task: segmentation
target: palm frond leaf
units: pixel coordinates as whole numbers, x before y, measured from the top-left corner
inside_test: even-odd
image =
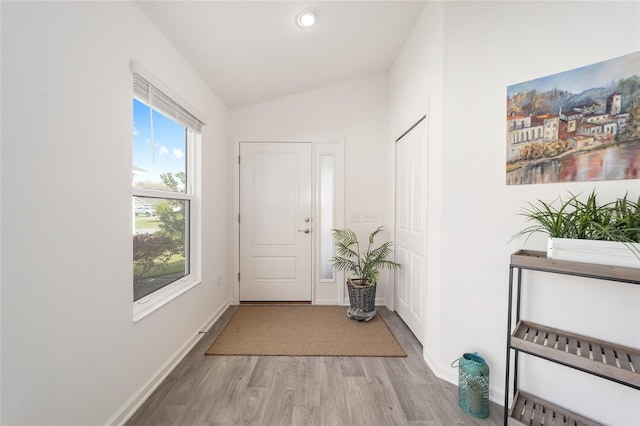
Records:
[[[360,245],[356,233],[350,229],[333,229],[332,232],[335,242],[336,256],[332,257],[331,262],[336,270],[349,272],[363,283],[377,284],[380,270],[387,268],[392,269],[402,267],[399,263],[389,259],[392,254],[392,242],[388,241],[377,247],[373,247],[375,238],[384,229],[381,225],[369,234],[367,249],[363,251],[360,250]]]

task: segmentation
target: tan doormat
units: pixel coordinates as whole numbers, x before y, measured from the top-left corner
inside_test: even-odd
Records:
[[[376,357],[404,357],[406,354],[381,317],[377,315],[369,322],[361,322],[348,318],[346,312],[349,307],[343,306],[265,305],[242,305],[206,353],[208,355],[251,355],[282,356],[353,356]]]

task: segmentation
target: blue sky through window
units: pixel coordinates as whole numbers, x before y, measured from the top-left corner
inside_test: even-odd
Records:
[[[186,173],[186,128],[155,110],[153,112],[153,144],[151,140],[151,122],[149,112],[150,108],[134,98],[133,103],[133,165],[139,169],[143,169],[146,173],[135,173],[134,178],[134,184],[141,182],[161,182],[160,173],[172,172],[174,176],[178,172]]]

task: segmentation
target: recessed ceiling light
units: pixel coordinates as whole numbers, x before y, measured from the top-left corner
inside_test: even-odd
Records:
[[[309,27],[315,24],[319,17],[319,11],[314,8],[308,8],[303,10],[297,15],[296,20],[297,25],[303,28]]]

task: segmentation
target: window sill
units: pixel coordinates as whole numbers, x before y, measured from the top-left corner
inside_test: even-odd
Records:
[[[137,301],[133,302],[133,322],[136,323],[162,307],[200,283],[200,280],[190,277],[185,277]]]

